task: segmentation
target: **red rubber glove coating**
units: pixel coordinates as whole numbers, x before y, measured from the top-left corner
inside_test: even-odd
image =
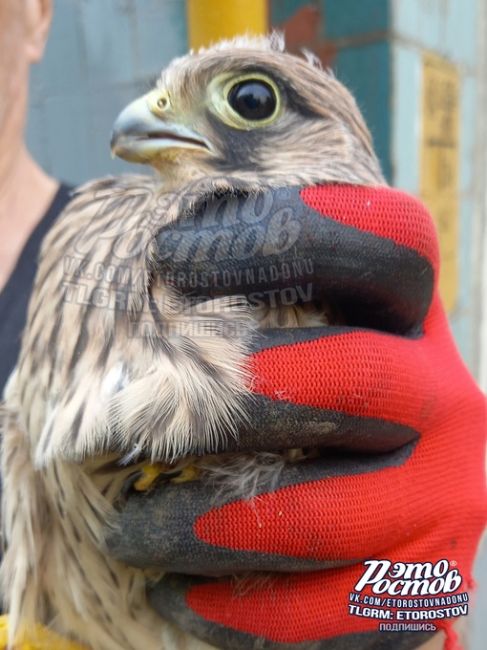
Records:
[[[459,356],[437,293],[438,251],[433,222],[421,203],[395,190],[335,186],[302,190],[301,197],[310,207],[349,226],[379,235],[416,250],[430,261],[436,276],[434,296],[421,337],[412,339],[370,331],[356,331],[262,351],[253,356],[254,390],[271,398],[368,417],[377,417],[412,426],[421,437],[410,459],[402,466],[359,475],[332,477],[307,484],[293,485],[259,497],[253,505],[243,501],[231,502],[200,517],[194,524],[195,535],[207,543],[234,549],[324,560],[380,558],[403,562],[436,562],[444,557],[455,562],[465,581],[460,591],[472,587],[472,563],[486,517],[484,466],[486,421],[485,401]],[[299,643],[377,629],[378,621],[348,615],[349,594],[364,570],[363,564],[304,574],[274,576],[269,583],[236,596],[231,582],[199,584],[187,591],[186,604],[203,618],[218,624],[280,643]],[[439,627],[450,627],[451,621],[435,621]]]

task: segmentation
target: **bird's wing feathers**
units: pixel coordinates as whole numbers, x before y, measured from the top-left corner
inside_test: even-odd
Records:
[[[234,429],[241,396],[246,392],[243,364],[246,341],[205,334],[205,327],[223,319],[247,321],[245,310],[238,302],[229,310],[227,301],[213,301],[212,310],[200,315],[198,308],[182,302],[172,288],[158,280],[154,234],[179,214],[181,196],[163,194],[149,177],[108,178],[82,187],[44,241],[17,373],[14,381],[25,430],[30,434],[37,464],[42,465],[55,456],[78,459],[116,449],[125,454],[143,450],[154,457],[170,457],[184,453],[213,449],[219,435]]]

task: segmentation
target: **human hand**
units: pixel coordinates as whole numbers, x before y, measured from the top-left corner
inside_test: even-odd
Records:
[[[226,451],[241,452],[314,446],[321,450],[317,459],[283,467],[271,489],[262,487],[251,501],[214,490],[210,483],[160,484],[147,494],[130,494],[120,513],[120,530],[107,541],[112,554],[131,565],[160,567],[171,573],[150,590],[150,601],[161,615],[220,648],[312,649],[415,648],[434,631],[378,633],[379,620],[351,613],[350,594],[375,595],[368,583],[360,593],[353,591],[365,571],[364,560],[373,559],[405,563],[452,562],[464,581],[455,593],[472,588],[471,565],[485,520],[486,501],[484,477],[485,401],[458,355],[438,295],[438,252],[435,231],[428,213],[415,199],[393,189],[329,186],[293,191],[288,199],[304,229],[291,254],[314,254],[314,280],[326,294],[338,295],[347,324],[305,329],[270,330],[258,340],[250,361],[255,395],[250,420],[236,441],[229,441]],[[451,618],[430,621],[452,635]]]

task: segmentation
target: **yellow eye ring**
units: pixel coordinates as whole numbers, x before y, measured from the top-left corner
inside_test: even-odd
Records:
[[[250,72],[236,76],[224,75],[214,80],[210,85],[210,96],[212,106],[223,120],[230,125],[243,130],[249,130],[266,126],[274,122],[279,116],[282,110],[282,100],[278,86],[271,78],[263,74]],[[271,110],[269,115],[252,119],[239,114],[230,102],[235,99],[231,97],[233,91],[238,87],[243,88],[247,87],[251,92],[259,91],[261,97],[255,99],[266,102],[267,106],[263,108]],[[262,105],[259,105],[254,113],[262,111]]]

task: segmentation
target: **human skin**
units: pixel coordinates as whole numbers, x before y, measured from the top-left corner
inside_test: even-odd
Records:
[[[34,160],[26,148],[24,137],[28,100],[29,70],[31,65],[39,61],[42,57],[51,19],[52,0],[1,0],[0,5],[0,292],[5,285],[29,236],[46,211],[58,188],[58,183],[44,172]]]

